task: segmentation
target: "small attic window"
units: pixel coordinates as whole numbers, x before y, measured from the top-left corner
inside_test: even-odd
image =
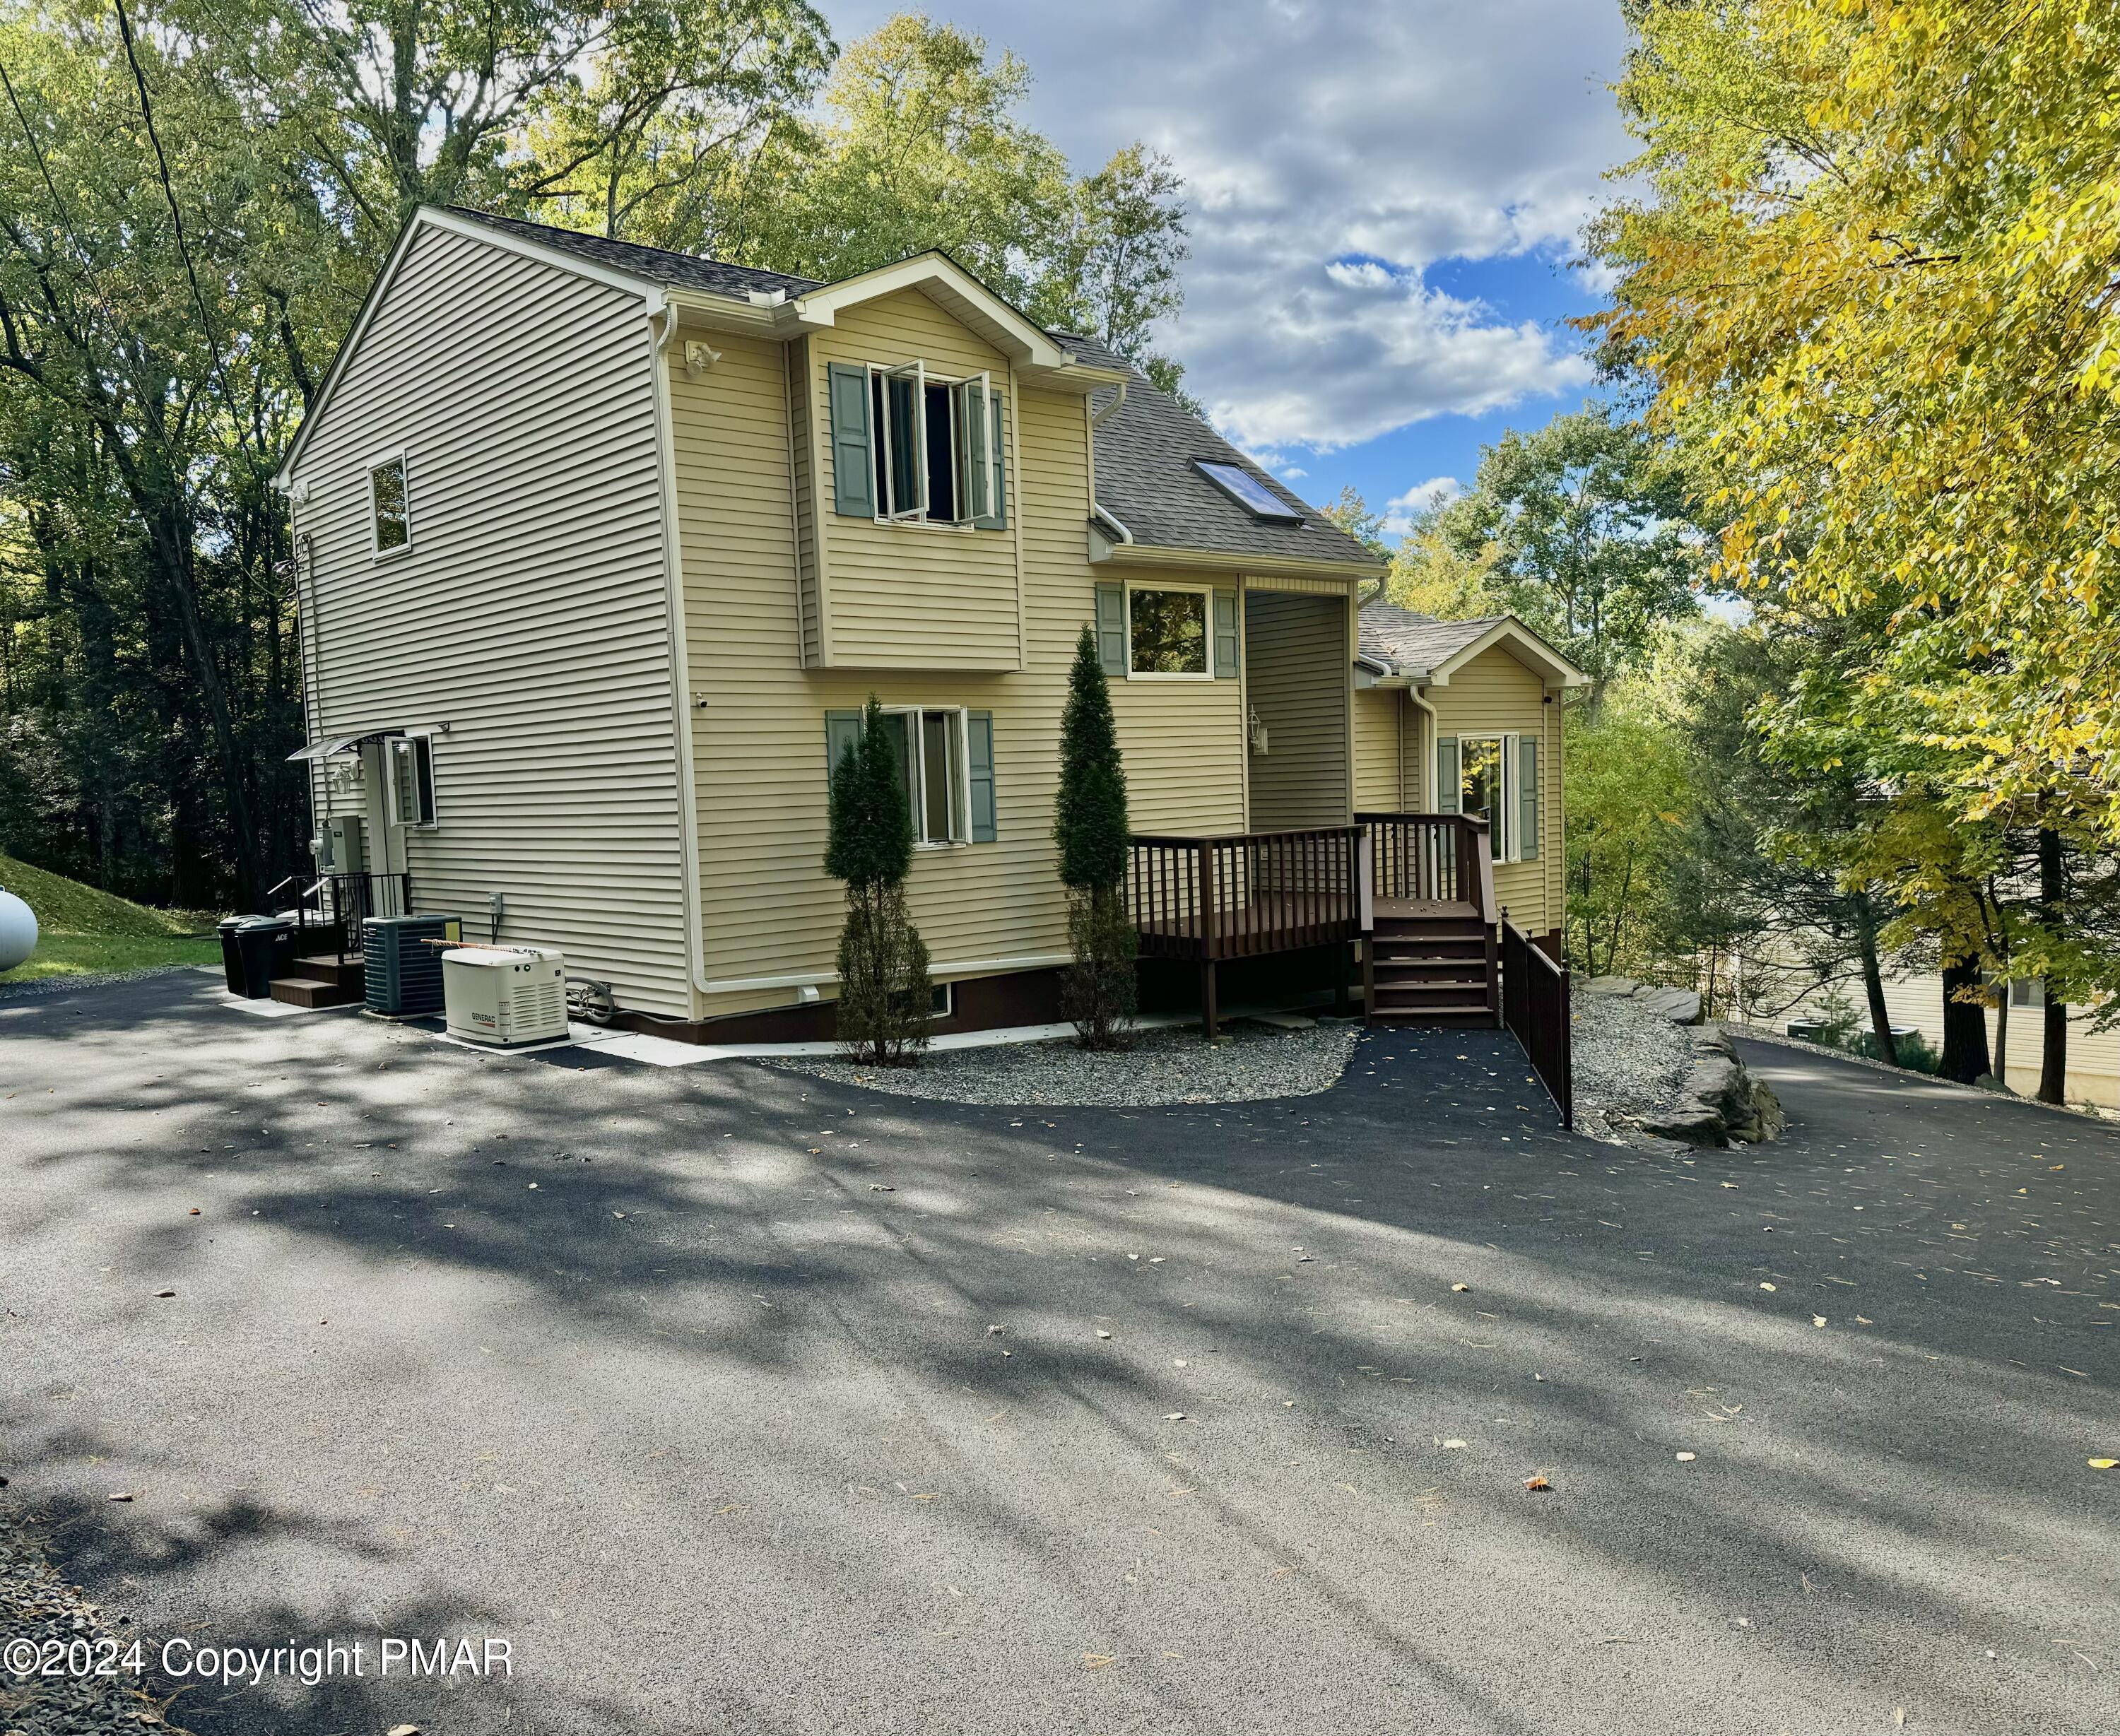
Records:
[[[1272,522],[1301,524],[1305,514],[1282,501],[1252,474],[1235,464],[1195,460],[1197,466],[1206,477],[1260,520]]]

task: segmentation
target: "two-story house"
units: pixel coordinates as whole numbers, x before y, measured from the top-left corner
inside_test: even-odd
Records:
[[[1420,683],[1360,654],[1355,601],[1381,564],[1096,342],[1039,327],[941,253],[828,285],[464,211],[422,208],[390,255],[280,472],[295,531],[314,793],[319,821],[359,820],[332,894],[349,913],[415,906],[565,949],[570,972],[607,984],[619,1008],[706,1037],[812,1036],[828,1030],[841,890],[822,870],[830,761],[871,693],[890,711],[919,845],[909,892],[944,994],[947,1028],[1049,1019],[1067,947],[1050,835],[1067,670],[1086,622],[1111,677],[1137,833],[1144,949],[1151,958],[1232,957],[1233,912],[1276,909],[1276,943],[1345,945],[1352,891],[1357,670],[1397,694]],[[1216,865],[1202,840],[1262,833],[1311,838]],[[1537,693],[1525,690],[1525,728],[1543,729]]]

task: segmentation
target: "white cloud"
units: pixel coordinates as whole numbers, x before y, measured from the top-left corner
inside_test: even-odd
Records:
[[[1205,14],[1194,0],[986,0],[961,22],[1023,55],[1035,76],[1029,114],[1085,169],[1136,137],[1169,153],[1188,182],[1193,258],[1186,272],[1187,305],[1163,342],[1188,368],[1188,384],[1234,439],[1281,453],[1332,450],[1442,414],[1490,412],[1532,397],[1579,390],[1591,378],[1574,336],[1441,291],[1424,277],[1439,261],[1571,253],[1583,222],[1603,197],[1602,173],[1630,153],[1607,89],[1625,48],[1616,7],[1578,0],[1229,0]],[[830,9],[843,41],[881,21],[891,0],[849,0]]]
[[[1464,487],[1455,476],[1438,476],[1416,485],[1388,501],[1383,510],[1383,525],[1388,532],[1402,536],[1411,530],[1414,516],[1463,494]]]

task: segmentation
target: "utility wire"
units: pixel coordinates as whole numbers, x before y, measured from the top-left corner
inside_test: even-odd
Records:
[[[232,432],[255,480],[258,479],[258,466],[244,430],[242,415],[224,366],[188,245],[168,163],[155,123],[149,94],[136,53],[134,37],[123,0],[113,0],[126,54],[133,77],[148,137],[153,147],[159,177],[172,217],[175,242],[184,265],[213,370],[230,413]]]

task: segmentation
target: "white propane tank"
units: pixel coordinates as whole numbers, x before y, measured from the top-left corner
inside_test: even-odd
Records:
[[[0,972],[11,970],[26,961],[34,951],[40,935],[36,917],[25,900],[0,887]]]

